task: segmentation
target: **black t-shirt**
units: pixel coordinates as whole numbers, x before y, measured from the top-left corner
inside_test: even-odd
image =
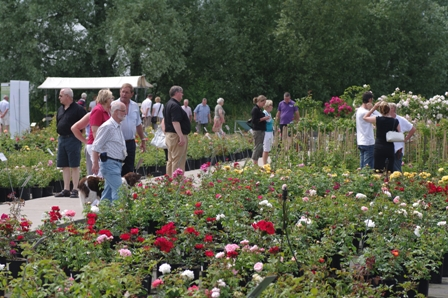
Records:
[[[397,127],[399,123],[398,120],[393,118],[381,116],[376,118],[376,137],[375,144],[376,148],[393,148],[394,144],[393,142],[387,142],[386,137],[387,132],[390,131],[397,131]]]
[[[62,136],[73,135],[71,130],[71,126],[80,120],[86,114],[86,110],[81,106],[74,102],[65,110],[63,105],[58,108],[57,115],[57,133]]]
[[[182,133],[187,136],[191,130],[190,120],[188,116],[185,111],[181,108],[181,104],[176,99],[172,98],[167,102],[165,109],[163,111],[164,120],[165,124],[165,132],[172,132],[176,133],[176,132],[172,123],[175,122],[179,122],[181,127]]]
[[[266,131],[266,121],[260,121],[260,119],[266,116],[263,112],[262,109],[255,105],[252,110],[251,112],[253,127],[252,129],[254,130],[261,131]]]

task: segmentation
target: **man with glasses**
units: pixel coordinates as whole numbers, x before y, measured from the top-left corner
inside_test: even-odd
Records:
[[[190,120],[186,112],[181,107],[181,102],[183,95],[183,89],[179,86],[172,86],[169,92],[170,98],[163,112],[162,129],[165,133],[166,137],[165,140],[168,151],[168,159],[166,167],[166,171],[169,176],[171,176],[175,170],[179,168],[185,171],[185,166],[188,142],[188,135],[191,130]]]
[[[111,105],[111,117],[98,128],[95,139],[92,146],[92,155],[93,159],[92,172],[97,175],[100,170],[105,180],[104,190],[102,193],[101,200],[106,199],[113,201],[118,199],[118,190],[122,184],[122,176],[121,174],[122,166],[127,154],[125,140],[121,128],[120,129],[121,124],[126,117],[127,112],[125,104],[115,100]]]

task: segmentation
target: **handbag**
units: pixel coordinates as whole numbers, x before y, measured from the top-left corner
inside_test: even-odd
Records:
[[[387,142],[404,142],[404,134],[403,132],[389,131],[386,134],[386,138]]]
[[[158,117],[162,104],[160,104],[158,111],[156,115],[156,116],[151,117],[151,123],[156,124],[158,121]]]
[[[151,145],[152,145],[158,148],[167,149],[167,147],[165,141],[165,135],[160,126],[159,126],[155,132],[154,137],[151,141]]]
[[[392,131],[388,131],[386,134],[386,138],[387,142],[404,142],[404,133],[402,132]],[[395,121],[394,122],[395,124]]]
[[[251,128],[253,128],[252,118],[248,119],[250,120],[247,120],[246,124]]]

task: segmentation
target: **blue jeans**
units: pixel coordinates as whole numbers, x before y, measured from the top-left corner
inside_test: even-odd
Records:
[[[402,170],[402,158],[403,156],[402,149],[398,151],[395,154],[393,169],[393,171],[397,171],[401,172]]]
[[[370,169],[373,169],[374,167],[374,145],[359,145],[358,148],[360,152],[360,165],[361,169],[365,167],[367,165],[369,165]]]
[[[107,199],[111,201],[114,201],[118,199],[118,190],[122,184],[121,171],[122,166],[121,162],[109,159],[107,161],[103,162],[100,161],[100,170],[105,180],[104,189],[102,193],[101,200]]]

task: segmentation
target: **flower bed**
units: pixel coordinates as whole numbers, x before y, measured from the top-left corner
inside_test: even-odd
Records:
[[[159,271],[157,279],[152,280],[153,290],[161,297],[245,297],[265,276],[276,275],[276,281],[262,293],[262,297],[294,296],[299,297],[314,295],[321,297],[381,297],[385,294],[396,296],[405,292],[413,293],[422,280],[429,280],[431,272],[439,267],[448,248],[448,231],[446,226],[448,190],[444,168],[435,176],[422,172],[393,173],[389,179],[367,171],[352,171],[329,167],[318,169],[311,165],[302,165],[287,169],[278,167],[275,171],[268,166],[261,169],[236,163],[220,165],[212,169],[205,164],[198,184],[187,178],[178,170],[172,178],[162,176],[147,185],[141,184],[130,190],[123,190],[120,200],[113,205],[100,204],[99,209],[86,210],[86,223],[72,224],[58,229],[56,225],[62,218],[54,208],[40,230],[45,238],[38,246],[30,246],[35,242],[28,240],[21,244],[28,261],[24,273],[36,277],[25,283],[21,278],[13,279],[3,272],[2,283],[9,281],[9,289],[17,297],[26,290],[35,293],[64,293],[64,297],[105,295],[109,297],[145,295],[153,268]],[[43,275],[46,270],[52,270],[55,277],[48,278]],[[74,279],[67,278],[64,268]]]

